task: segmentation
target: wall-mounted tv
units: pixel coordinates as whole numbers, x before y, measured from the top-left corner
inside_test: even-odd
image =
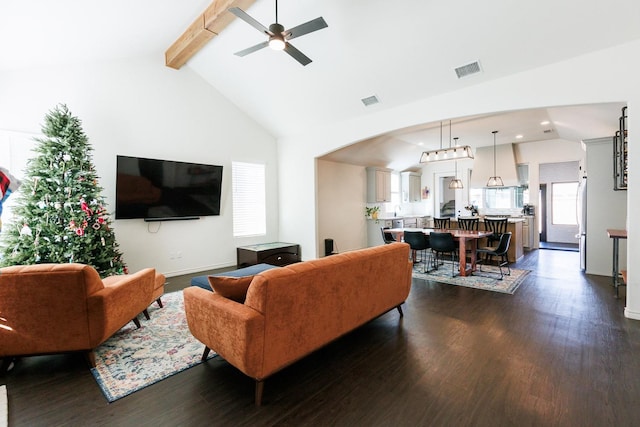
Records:
[[[117,155],[116,202],[115,219],[141,218],[147,220],[195,219],[201,216],[220,215],[222,166],[123,156]]]

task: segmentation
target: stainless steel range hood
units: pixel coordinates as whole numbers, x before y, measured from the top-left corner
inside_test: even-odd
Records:
[[[519,185],[514,149],[513,143],[496,145],[496,158],[495,173],[502,178],[505,187]],[[476,151],[474,160],[470,186],[473,188],[481,188],[485,187],[490,176],[494,176],[494,163],[493,146],[478,147]]]

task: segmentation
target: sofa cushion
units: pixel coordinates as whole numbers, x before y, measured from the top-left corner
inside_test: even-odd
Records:
[[[212,289],[218,294],[226,298],[233,300],[237,302],[244,303],[248,289],[254,276],[236,277],[214,276],[209,276],[208,279]]]
[[[237,301],[244,302],[247,290],[253,276],[262,272],[277,267],[272,265],[262,263],[239,269],[207,276],[198,276],[191,279],[191,285],[200,287],[207,290],[213,290],[223,296]]]

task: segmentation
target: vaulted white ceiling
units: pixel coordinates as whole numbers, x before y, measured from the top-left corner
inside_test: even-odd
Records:
[[[264,49],[242,58],[235,56],[235,52],[263,41],[264,37],[247,23],[236,19],[186,64],[258,122],[276,136],[293,135],[335,122],[350,119],[545,65],[640,38],[640,2],[633,0],[586,1],[582,0],[541,0],[534,2],[503,0],[440,2],[421,0],[400,0],[393,2],[378,0],[280,0],[279,20],[287,29],[322,15],[329,27],[296,39],[292,43],[314,61],[305,68],[284,53]],[[164,66],[164,51],[209,4],[210,0],[115,0],[105,3],[76,0],[10,0],[0,2],[0,70],[156,55],[160,66]],[[466,144],[491,144],[491,129],[501,129],[500,136],[506,138],[515,133],[524,134],[527,139],[553,137],[573,140],[602,136],[615,128],[620,103],[608,105],[549,109],[489,116],[482,119],[452,118],[454,133]],[[419,141],[438,145],[439,124],[430,123],[416,133],[399,131],[380,137],[416,146]],[[274,22],[274,0],[258,0],[246,12],[266,26]],[[453,69],[474,61],[480,61],[481,73],[459,79]],[[553,135],[539,134],[541,117],[552,122]],[[365,108],[360,99],[376,94],[381,104]]]

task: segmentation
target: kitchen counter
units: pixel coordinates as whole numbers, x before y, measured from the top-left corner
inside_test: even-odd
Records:
[[[412,215],[392,216],[382,216],[378,215],[378,220],[390,220],[407,219],[428,218],[430,219],[432,217],[429,215]]]
[[[524,217],[509,217],[508,219],[508,223],[515,223],[522,222],[526,221]],[[479,218],[481,222],[483,221],[485,217],[465,217],[463,216],[459,218],[465,218],[463,219],[470,218]],[[453,222],[457,222],[457,218],[451,218],[452,223]],[[495,218],[490,216],[485,216],[489,218]]]

